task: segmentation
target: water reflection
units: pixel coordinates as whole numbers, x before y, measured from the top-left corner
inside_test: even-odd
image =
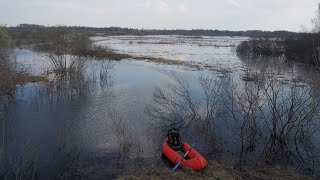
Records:
[[[284,55],[270,57],[266,56],[246,56],[238,54],[237,55],[244,64],[243,70],[244,74],[242,79],[246,81],[253,81],[259,78],[275,78],[279,81],[281,81],[284,83],[289,83],[292,81],[303,83],[307,82],[310,80],[314,79],[314,75],[319,73],[318,69],[314,67],[310,66],[306,64],[288,61]]]

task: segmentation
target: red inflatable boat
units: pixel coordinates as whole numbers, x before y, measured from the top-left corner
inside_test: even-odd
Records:
[[[169,160],[175,164],[178,164],[180,160],[182,160],[179,167],[182,168],[190,168],[194,170],[199,171],[203,169],[207,166],[207,162],[205,158],[198,153],[195,149],[191,147],[188,143],[182,142],[182,148],[184,153],[186,153],[188,150],[189,152],[187,156],[191,159],[185,160],[187,159],[185,159],[170,147],[168,143],[168,139],[166,138],[162,146],[162,152]]]

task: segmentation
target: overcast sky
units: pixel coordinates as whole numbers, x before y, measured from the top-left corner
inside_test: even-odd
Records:
[[[280,30],[301,31],[303,26],[309,28],[311,27],[311,19],[314,15],[316,11],[318,0],[0,0],[0,24],[4,24],[9,26],[24,23],[30,23],[46,25],[74,25],[104,27],[114,26],[138,28],[175,29],[208,29],[231,30],[246,30],[250,29],[273,30]]]

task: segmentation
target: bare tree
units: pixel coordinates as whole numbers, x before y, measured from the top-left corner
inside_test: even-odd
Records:
[[[271,163],[278,163],[284,160],[287,162],[293,162],[313,169],[314,163],[318,158],[318,154],[319,148],[312,139],[319,131],[319,125],[318,121],[319,115],[319,108],[320,102],[318,97],[313,95],[320,93],[319,88],[311,88],[307,86],[301,87],[296,83],[292,83],[289,87],[273,81],[271,81],[266,83],[263,91],[265,96],[266,107],[260,107],[261,111],[265,116],[265,124],[268,129],[269,140],[265,148],[264,153],[267,159]]]
[[[318,3],[316,14],[314,18],[313,17],[311,21],[313,26],[312,32],[315,33],[319,33],[320,31],[320,3]]]
[[[308,86],[299,86],[295,81],[291,84],[283,84],[275,79],[260,78],[264,81],[257,82],[245,83],[243,91],[240,90],[230,91],[230,99],[226,106],[227,114],[229,114],[235,122],[238,129],[238,134],[240,139],[239,164],[240,169],[245,166],[251,152],[261,154],[262,160],[269,164],[284,164],[299,165],[314,170],[315,163],[319,160],[318,153],[320,148],[313,139],[319,132],[319,125],[318,120],[320,111],[319,106],[320,100],[317,95],[320,91],[319,87],[315,88],[311,88]],[[261,146],[264,149],[261,151]]]
[[[198,105],[195,98],[192,93],[189,82],[185,79],[183,79],[181,75],[171,72],[170,75],[175,82],[171,83],[164,89],[158,87],[154,89],[153,98],[154,102],[146,109],[146,113],[154,120],[159,120],[163,124],[160,126],[167,127],[173,127],[180,128],[184,127],[189,126],[191,122],[199,120],[200,118],[198,111]]]
[[[238,84],[233,84],[231,88],[227,90],[229,99],[225,102],[226,118],[234,121],[235,127],[234,132],[238,135],[240,142],[239,162],[238,166],[241,170],[246,164],[248,153],[254,151],[257,145],[256,145],[258,137],[258,132],[259,124],[258,126],[259,118],[257,114],[260,100],[260,86],[254,83],[245,82],[243,90],[237,90]]]
[[[204,122],[205,128],[201,132],[212,135],[208,137],[215,139],[217,135],[215,129],[223,128],[216,124],[217,121],[221,121],[228,125],[225,130],[233,132],[233,138],[237,136],[239,140],[238,153],[239,161],[238,166],[241,170],[249,164],[256,164],[257,161],[264,164],[293,165],[297,165],[313,171],[320,164],[319,153],[320,148],[317,144],[316,138],[319,134],[320,124],[318,121],[320,110],[320,98],[319,100],[320,89],[318,86],[302,85],[295,81],[285,84],[275,78],[271,72],[266,71],[253,81],[249,82],[233,82],[231,78],[224,81],[218,80],[216,76],[201,76],[197,78],[186,80],[181,75],[173,74],[173,82],[163,88],[157,87],[153,95],[154,103],[148,106],[146,112],[156,124],[165,128],[175,127],[182,128],[199,126],[198,125]]]

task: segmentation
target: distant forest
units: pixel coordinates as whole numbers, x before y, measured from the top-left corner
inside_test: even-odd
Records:
[[[194,36],[243,36],[257,38],[278,38],[297,37],[302,35],[305,33],[299,33],[287,31],[268,31],[254,30],[240,31],[218,30],[209,30],[201,29],[183,30],[184,29],[171,30],[144,29],[123,28],[119,27],[95,27],[73,26],[46,26],[31,24],[21,24],[14,27],[7,27],[7,30],[12,34],[18,34],[23,35],[21,34],[28,33],[38,31],[49,28],[59,28],[63,27],[73,32],[80,33],[85,33],[105,35],[165,35],[171,35]]]

